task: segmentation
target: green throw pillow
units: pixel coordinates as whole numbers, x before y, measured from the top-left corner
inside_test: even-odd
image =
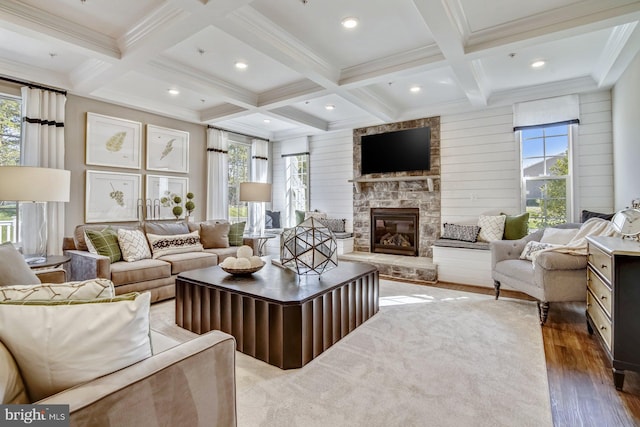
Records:
[[[295,212],[296,220],[296,225],[301,223],[304,221],[306,213],[305,211],[296,210]]]
[[[515,240],[520,239],[524,237],[528,234],[528,227],[529,213],[527,212],[522,214],[513,216],[502,213],[501,215],[506,215],[505,227],[504,232],[504,240]]]
[[[230,246],[242,246],[244,241],[243,240],[243,236],[246,222],[238,222],[231,225],[228,235],[229,243]]]
[[[118,243],[117,232],[110,227],[108,227],[100,231],[94,230],[86,230],[85,232],[98,254],[108,257],[112,263],[119,261],[122,259],[121,251]]]

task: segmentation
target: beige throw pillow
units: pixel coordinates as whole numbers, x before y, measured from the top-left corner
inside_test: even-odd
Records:
[[[15,285],[31,285],[40,283],[39,279],[34,272],[26,262],[23,256],[15,248],[10,241],[6,243],[0,244],[0,286]]]
[[[231,226],[231,224],[227,222],[218,222],[216,223],[204,223],[200,224],[200,239],[204,249],[219,248],[226,248],[230,247],[229,238],[229,233]]]
[[[16,363],[13,357],[6,347],[0,341],[0,403],[5,404],[30,404],[23,381]]]
[[[478,241],[487,242],[498,240],[502,240],[504,234],[504,230],[506,217],[505,215],[492,216],[480,215],[477,224],[480,228],[480,231],[478,235]]]
[[[122,259],[127,262],[133,262],[139,260],[151,258],[151,253],[147,239],[143,232],[140,230],[136,230],[118,229],[118,241],[122,254]]]
[[[141,293],[134,293],[106,299],[48,302],[40,301],[0,302],[0,339],[13,355],[22,375],[31,401],[37,401],[63,390],[124,368],[152,355],[149,323],[150,293]]]

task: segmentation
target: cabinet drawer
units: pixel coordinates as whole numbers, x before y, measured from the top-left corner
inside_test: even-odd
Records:
[[[612,261],[610,256],[596,247],[590,244],[589,249],[588,261],[593,267],[595,269],[610,283],[612,278]]]
[[[587,292],[587,312],[590,318],[592,319],[594,327],[600,335],[608,348],[611,352],[611,321],[597,302],[591,292]]]
[[[611,317],[612,297],[612,292],[608,285],[602,281],[600,277],[589,268],[587,271],[588,279],[588,286],[594,297],[600,301],[600,303],[609,317]]]

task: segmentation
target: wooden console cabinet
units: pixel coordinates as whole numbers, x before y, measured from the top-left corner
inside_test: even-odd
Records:
[[[613,237],[589,236],[588,241],[588,285],[586,314],[588,331],[592,334],[596,331],[612,364],[614,386],[621,391],[623,387],[625,370],[640,371],[640,242]]]

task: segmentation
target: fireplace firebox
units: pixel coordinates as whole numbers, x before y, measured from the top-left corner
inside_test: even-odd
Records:
[[[371,252],[413,256],[418,256],[418,249],[419,241],[418,237],[419,223],[419,208],[371,208]]]

